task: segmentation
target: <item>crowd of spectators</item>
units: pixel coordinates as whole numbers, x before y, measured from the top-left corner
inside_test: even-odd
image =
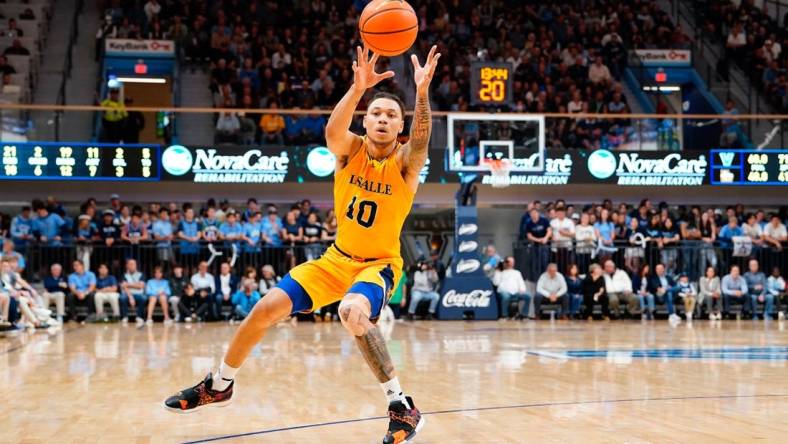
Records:
[[[202,206],[151,203],[145,208],[123,204],[118,195],[111,195],[108,206],[101,209],[95,199],[88,199],[72,215],[54,199],[36,200],[11,219],[2,218],[0,233],[5,239],[0,256],[0,307],[3,321],[18,320],[24,327],[39,327],[65,319],[128,320],[151,323],[155,313],[167,322],[242,320],[254,305],[295,264],[319,257],[336,235],[337,223],[333,211],[320,212],[307,199],[292,205],[283,217],[275,205],[261,206],[252,197],[237,211],[226,201],[207,200]],[[770,319],[783,306],[788,240],[785,206],[777,211],[746,211],[742,205],[720,208],[654,206],[648,199],[633,207],[623,203],[616,207],[609,201],[577,208],[560,200],[552,203],[531,202],[522,218],[515,255],[502,258],[491,244],[480,253],[481,264],[497,290],[502,317],[540,318],[549,306],[557,317],[593,318],[598,304],[603,318],[632,317],[654,318],[658,304],[663,305],[672,323],[703,316],[712,319],[739,316]],[[406,270],[389,304],[396,316],[434,318],[437,309],[440,285],[452,269],[435,250]],[[321,309],[320,318],[336,319],[336,306]]]
[[[470,66],[473,61],[504,61],[513,64],[513,112],[577,112],[626,113],[630,110],[620,82],[627,63],[628,48],[687,48],[688,37],[653,0],[571,1],[558,4],[524,2],[449,0],[412,0],[419,22],[419,35],[412,51],[425,54],[433,43],[444,56],[433,86],[433,98],[439,111],[472,111],[481,109],[470,104]],[[187,63],[208,68],[214,107],[239,108],[328,109],[335,104],[353,81],[351,66],[359,40],[357,20],[368,0],[349,0],[330,2],[324,0],[228,2],[215,3],[150,0],[143,5],[110,8],[99,37],[148,38],[173,38]],[[309,143],[321,141],[325,117],[319,114],[289,115],[254,115],[230,112],[216,117],[217,142],[248,143]],[[625,121],[594,121],[559,122],[551,126],[551,147],[616,147],[636,136]],[[405,97],[397,77],[382,82],[377,88]],[[385,70],[389,61],[384,58],[379,69]]]
[[[760,210],[747,212],[743,205],[703,209],[699,206],[671,208],[664,202],[655,207],[647,198],[634,208],[622,203],[616,208],[609,199],[597,205],[588,205],[578,210],[562,201],[543,205],[538,201],[531,203],[522,218],[519,231],[520,255],[526,263],[521,267],[528,279],[536,283],[535,292],[526,294],[516,276],[495,285],[506,285],[505,290],[499,292],[504,316],[510,300],[524,301],[520,316],[527,316],[528,301],[533,298],[534,313],[530,317],[539,317],[545,298],[559,306],[558,312],[561,317],[580,316],[580,303],[585,305],[584,318],[591,317],[593,305],[600,304],[605,318],[640,314],[644,319],[654,319],[656,302],[665,305],[671,322],[680,322],[675,304],[683,301],[686,320],[703,315],[713,319],[735,316],[732,305],[738,302],[745,317],[758,318],[758,303],[766,304],[762,313],[766,320],[775,314],[774,306],[786,292],[784,278],[788,261],[788,240],[786,207],[770,213]],[[501,276],[513,267],[510,257],[499,265]],[[720,285],[717,275],[725,275]]]
[[[783,50],[788,44],[788,13],[783,18],[770,16],[766,2],[759,2],[760,8],[754,0],[744,0],[734,1],[726,0],[722,1],[697,2],[701,9],[698,13],[702,19],[704,30],[725,46],[725,55],[719,68],[719,72],[724,78],[728,78],[729,64],[734,63],[750,76],[752,83],[777,110],[784,112],[788,109],[788,53]]]

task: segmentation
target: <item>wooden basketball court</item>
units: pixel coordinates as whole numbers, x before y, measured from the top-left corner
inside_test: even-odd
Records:
[[[528,322],[500,322],[421,322],[391,324],[389,347],[404,386],[427,418],[426,426],[415,442],[426,443],[590,443],[701,443],[786,442],[788,427],[788,337],[781,322],[732,321],[714,325],[701,321],[672,328],[665,322],[644,323]],[[386,428],[386,406],[380,388],[340,324],[304,324],[275,327],[240,373],[233,405],[185,415],[166,412],[161,405],[163,398],[201,379],[209,369],[215,368],[235,327],[224,324],[137,327],[130,325],[67,325],[59,332],[0,338],[0,374],[5,382],[0,414],[0,441],[26,443],[173,443],[177,442],[336,443],[379,443]]]

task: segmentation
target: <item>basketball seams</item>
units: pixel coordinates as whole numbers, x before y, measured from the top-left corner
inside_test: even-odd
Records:
[[[412,13],[416,17],[415,11],[411,8],[398,7],[396,8],[388,8],[381,10],[377,11],[369,16],[363,23],[361,23],[359,28],[362,32],[367,23],[374,17],[381,14],[391,11],[406,11]],[[416,22],[418,26],[418,17]]]
[[[408,28],[398,30],[388,31],[375,32],[369,31],[360,30],[360,33],[364,34],[375,35],[387,35],[410,31],[419,26],[418,23]]]
[[[369,48],[374,50],[376,52],[380,53],[380,54],[385,56],[385,53],[403,52],[407,50],[410,46],[407,48],[394,50],[390,50],[376,47],[366,40],[365,42]]]

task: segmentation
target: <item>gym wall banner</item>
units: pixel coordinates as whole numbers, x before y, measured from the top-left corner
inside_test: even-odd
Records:
[[[335,167],[335,157],[325,146],[244,146],[229,145],[201,147],[188,147],[180,145],[171,145],[161,152],[162,180],[188,181],[196,183],[239,183],[259,184],[296,183],[323,181],[332,181]],[[442,159],[438,153],[432,153],[420,176],[421,182],[440,182],[440,174],[443,170]]]

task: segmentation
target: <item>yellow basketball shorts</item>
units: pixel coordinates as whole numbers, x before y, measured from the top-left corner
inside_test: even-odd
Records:
[[[310,312],[340,300],[348,293],[363,294],[370,302],[372,309],[370,318],[374,319],[378,317],[384,303],[388,301],[394,288],[394,283],[400,280],[403,262],[400,257],[362,261],[347,257],[332,245],[321,258],[300,265],[294,268],[276,286],[288,294],[293,304],[292,312]]]

